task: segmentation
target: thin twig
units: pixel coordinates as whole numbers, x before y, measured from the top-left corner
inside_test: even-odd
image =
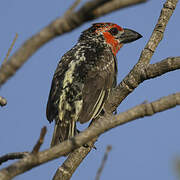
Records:
[[[142,3],[148,2],[148,0],[132,0],[134,1],[130,0],[112,0],[108,2],[102,6],[98,8],[93,12],[95,17],[98,17],[104,15],[108,13],[113,12],[119,9],[120,8],[122,9],[128,7],[136,5]]]
[[[3,59],[3,64],[2,65],[6,63],[12,50],[12,48],[13,48],[16,41],[18,37],[18,36],[17,32],[10,47],[8,50],[8,51],[4,60]]]
[[[82,0],[75,0],[75,2],[71,5],[73,6],[69,6],[71,7],[65,12],[64,16],[68,15],[68,14],[72,13],[79,4],[81,1]]]
[[[16,152],[14,153],[10,153],[0,157],[0,165],[5,162],[9,160],[21,159],[30,154],[27,152]]]
[[[16,41],[18,37],[18,36],[17,32],[15,37],[16,38],[14,38],[12,43],[9,49],[8,50],[7,54],[6,55],[6,56],[3,61],[2,66],[6,63],[12,50],[12,48],[13,48]],[[0,106],[5,106],[7,104],[7,100],[3,97],[0,96]]]
[[[44,126],[41,130],[40,136],[37,142],[32,151],[32,154],[34,154],[38,153],[40,148],[44,141],[44,138],[46,134],[47,130],[46,126]]]
[[[150,61],[156,49],[160,42],[163,38],[164,32],[168,22],[172,15],[176,7],[178,0],[167,0],[164,4],[162,9],[157,23],[155,27],[149,40],[141,54],[139,61],[139,63],[144,63],[148,64]]]
[[[100,180],[100,177],[104,168],[106,162],[108,157],[109,152],[111,151],[112,147],[111,145],[108,145],[106,149],[106,151],[103,158],[100,166],[97,172],[96,177],[95,179],[98,180]]]
[[[5,106],[7,103],[7,101],[4,97],[0,96],[0,106]]]

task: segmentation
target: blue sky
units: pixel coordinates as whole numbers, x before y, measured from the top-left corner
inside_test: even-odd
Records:
[[[39,135],[41,129],[45,124],[48,129],[44,144],[41,149],[48,149],[53,131],[53,124],[49,124],[46,119],[45,112],[52,77],[58,62],[62,55],[72,47],[76,42],[81,32],[95,22],[114,22],[124,27],[133,29],[142,34],[143,38],[133,43],[124,46],[118,54],[118,81],[121,81],[136,63],[144,46],[147,42],[150,36],[159,16],[161,7],[165,1],[149,0],[149,2],[121,10],[87,23],[73,31],[55,39],[44,46],[28,60],[28,61],[0,90],[0,95],[6,97],[8,102],[7,106],[0,108],[0,119],[1,123],[0,130],[0,155],[12,152],[31,151]],[[177,179],[175,168],[175,161],[176,157],[180,157],[180,143],[179,139],[180,135],[179,131],[180,123],[179,119],[180,115],[180,106],[176,108],[118,127],[106,133],[100,137],[96,144],[97,150],[92,150],[73,176],[74,180],[84,179],[89,180],[94,179],[107,145],[112,145],[112,150],[109,155],[108,160],[103,172],[101,179],[105,180],[114,179],[122,179],[126,180],[137,179],[144,179],[149,180],[156,179],[173,180]],[[13,53],[23,42],[48,24],[57,17],[62,16],[66,10],[73,1],[53,0],[54,1],[34,0],[28,1],[20,0],[16,1],[10,0],[1,0],[0,3],[0,62],[1,64],[13,39],[17,32],[19,36],[13,49]],[[146,81],[137,88],[133,93],[128,96],[118,108],[119,113],[141,103],[145,100],[152,101],[164,96],[174,93],[180,90],[180,82],[179,84],[180,71],[175,71],[166,74],[158,78]],[[179,3],[168,25],[163,39],[153,57],[151,62],[154,63],[170,56],[180,56],[180,50],[179,43],[180,37],[179,33],[180,25],[180,7]],[[40,179],[48,180],[52,178],[57,168],[64,160],[64,158],[60,158],[33,169],[15,179],[21,180]],[[2,167],[8,166],[11,162],[4,163]]]

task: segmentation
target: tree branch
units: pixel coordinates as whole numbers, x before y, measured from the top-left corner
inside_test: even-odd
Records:
[[[146,69],[145,71],[146,71],[145,75],[141,75],[145,77],[146,75],[146,79],[157,78],[155,77],[160,76],[168,72],[169,72],[180,69],[180,56],[176,57],[169,57],[154,64],[149,64]]]
[[[153,64],[149,64],[137,63],[131,71],[122,81],[111,93],[105,105],[105,107],[106,111],[110,112],[114,112],[121,102],[131,93],[132,93],[135,88],[144,81],[146,80],[160,76],[168,72],[180,69],[180,56],[176,57],[170,57],[163,60],[157,63]]]
[[[82,0],[75,0],[75,1],[66,12],[64,15],[65,16],[73,12],[77,6],[78,6],[81,1]]]
[[[93,0],[84,4],[77,12],[65,13],[65,16],[58,18],[52,22],[38,33],[34,35],[26,41],[24,43],[0,69],[0,86],[2,86],[10,77],[14,75],[14,74],[28,59],[30,57],[41,47],[48,42],[54,38],[59,36],[67,32],[69,32],[80,26],[84,23],[90,20],[92,20],[103,15],[111,12],[114,10],[122,8],[128,6],[136,4],[147,1],[148,0],[133,0],[123,1],[123,4],[121,1],[113,0]],[[113,4],[111,8],[106,10],[106,12],[100,12],[101,8],[104,8],[104,5],[108,2],[109,5]],[[98,9],[97,13],[96,9]]]
[[[69,153],[73,150],[79,147],[93,139],[97,137],[103,133],[115,127],[132,121],[146,116],[150,116],[154,114],[174,107],[178,105],[180,105],[180,91],[179,93],[173,94],[162,98],[158,100],[151,103],[143,104],[134,107],[134,108],[130,109],[127,111],[115,116],[110,114],[105,114],[105,116],[102,116],[94,123],[91,126],[81,133],[77,135],[73,138],[65,141],[56,146],[38,153],[34,155],[35,154],[31,154],[24,158],[1,170],[0,173],[0,179],[3,180],[9,180],[14,177],[25,172],[26,171],[41,164],[62,156],[63,156]]]
[[[95,17],[99,17],[114,11],[120,9],[135,5],[141,3],[147,2],[147,0],[120,0],[122,1],[117,0],[113,0],[109,2],[108,2],[102,6],[98,8],[94,11],[94,15]]]
[[[96,138],[93,139],[93,140],[88,143],[88,147],[81,146],[81,147],[76,149],[71,153],[69,154],[67,159],[64,162],[57,170],[53,178],[53,180],[69,180],[77,168],[87,155],[91,150],[93,147],[96,140]],[[78,155],[81,154],[81,156]]]
[[[2,67],[5,63],[6,63],[9,57],[13,47],[14,47],[14,45],[18,37],[18,34],[16,32],[15,38],[14,38],[12,43],[9,49],[8,50],[8,51],[4,60],[3,61]]]
[[[113,147],[109,145],[108,147],[107,145],[106,151],[102,160],[101,165],[98,170],[96,176],[96,180],[100,180],[100,177],[104,168],[106,162],[108,157],[108,155],[112,148]]]
[[[2,63],[1,69],[3,66],[7,61],[12,50],[12,48],[13,48],[16,41],[18,37],[18,36],[17,32],[15,37],[16,38],[14,38],[12,43],[9,49],[8,50],[8,51]],[[5,98],[0,96],[0,106],[5,106],[7,104],[7,100]]]
[[[40,136],[32,151],[32,154],[37,154],[35,153],[39,152],[39,150],[44,141],[44,138],[46,134],[47,130],[48,129],[44,126],[41,130]]]
[[[14,153],[10,153],[0,157],[0,165],[5,162],[9,160],[21,159],[30,154],[27,152],[16,152]]]
[[[149,63],[156,49],[156,48],[162,39],[163,37],[166,26],[176,7],[178,0],[167,0],[165,4],[164,4],[162,9],[161,12],[160,16],[157,23],[149,40],[141,54],[139,61],[139,63]]]

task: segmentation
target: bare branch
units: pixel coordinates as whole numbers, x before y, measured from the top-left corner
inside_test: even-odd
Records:
[[[138,87],[139,84],[146,80],[160,76],[168,72],[180,69],[180,58],[179,56],[177,57],[170,57],[163,60],[157,63],[153,64],[149,64],[137,63],[131,71],[123,80],[111,93],[105,105],[105,109],[109,112],[112,112],[116,110],[116,109],[119,105],[129,94],[133,92],[136,87]]]
[[[4,97],[0,96],[0,106],[5,106],[7,103],[7,101]]]
[[[88,143],[88,147],[85,147],[81,146],[80,148],[76,149],[68,155],[68,157],[64,162],[57,170],[53,178],[53,180],[69,180],[77,168],[83,160],[91,150],[93,147],[96,140],[96,138],[95,138],[90,142]],[[79,156],[79,153],[81,153],[81,156]]]
[[[7,61],[12,50],[12,48],[13,48],[16,41],[18,37],[18,36],[17,32],[15,37],[16,38],[14,38],[12,43],[9,49],[8,50],[8,51],[2,65],[3,67],[3,63],[4,65]]]
[[[18,36],[17,32],[16,35],[9,49],[8,50],[7,54],[6,55],[6,56],[3,61],[2,66],[3,68],[3,65],[7,62],[7,58],[8,59],[13,47],[14,47],[14,45],[18,37]],[[7,100],[3,97],[0,96],[0,106],[5,106],[7,104]]]
[[[170,57],[163,60],[157,63],[153,64],[149,64],[146,69],[146,75],[142,75],[144,76],[147,76],[148,79],[158,77],[156,76],[160,76],[168,72],[180,69],[180,56],[176,57]]]
[[[82,0],[75,0],[75,1],[72,5],[71,7],[70,5],[70,7],[66,12],[64,15],[65,16],[73,12],[77,6],[78,6],[81,1]]]
[[[153,54],[154,54],[156,48],[160,42],[162,40],[165,29],[167,24],[175,9],[177,4],[178,0],[167,0],[165,4],[164,4],[162,9],[161,12],[160,16],[157,23],[149,40],[141,54],[139,61],[139,63],[149,63],[151,59]]]
[[[9,160],[21,159],[30,154],[27,152],[17,152],[15,153],[10,153],[0,157],[0,165],[5,162]]]
[[[32,154],[34,154],[38,153],[40,148],[44,141],[44,138],[46,134],[47,130],[48,129],[44,126],[41,130],[40,136],[37,142],[32,151]]]
[[[147,2],[147,0],[120,0],[122,1],[117,0],[113,0],[96,9],[94,12],[95,17],[97,17],[107,14],[116,10],[128,7],[134,5],[141,3]]]
[[[100,180],[100,176],[101,176],[103,170],[108,157],[108,155],[112,148],[112,146],[108,145],[106,149],[106,151],[102,160],[101,165],[97,172],[96,177],[95,179],[98,180]]]
[[[130,109],[127,111],[115,116],[109,114],[105,114],[105,116],[102,116],[94,123],[91,126],[81,133],[77,135],[73,138],[69,140],[67,140],[61,143],[60,144],[49,149],[41,152],[38,152],[35,156],[32,154],[5,168],[0,171],[0,179],[3,180],[9,180],[14,177],[25,172],[26,171],[41,164],[62,156],[63,156],[69,153],[73,150],[79,147],[102,134],[103,133],[115,127],[132,121],[146,116],[150,116],[154,114],[174,107],[178,105],[180,105],[180,91],[179,93],[173,94],[162,98],[158,100],[151,103],[143,104],[134,107],[134,108]]]
[[[12,56],[4,65],[4,66],[0,68],[0,86],[4,84],[28,59],[30,57],[41,47],[48,42],[54,38],[63,34],[71,31],[80,26],[84,23],[90,20],[92,20],[96,18],[105,14],[105,13],[100,14],[100,11],[97,15],[96,9],[103,7],[107,2],[111,3],[115,3],[114,2],[113,0],[93,0],[86,3],[76,12],[72,12],[67,15],[67,13],[65,16],[58,18],[51,23],[39,32],[26,41]],[[121,1],[117,1],[115,5],[113,5],[114,10],[116,10],[118,6],[119,10],[122,7],[129,6],[132,4],[143,2],[145,2],[145,0],[132,0],[128,0],[126,5],[121,3]],[[108,13],[113,11],[113,9],[112,8],[105,12]]]

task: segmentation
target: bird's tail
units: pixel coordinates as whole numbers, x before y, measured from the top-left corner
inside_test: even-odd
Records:
[[[61,122],[55,123],[55,125],[52,139],[51,143],[51,147],[52,147],[60,143],[61,142],[62,142],[75,136],[76,132],[77,132],[76,127],[76,123],[75,121],[71,121],[67,123],[63,122]]]

